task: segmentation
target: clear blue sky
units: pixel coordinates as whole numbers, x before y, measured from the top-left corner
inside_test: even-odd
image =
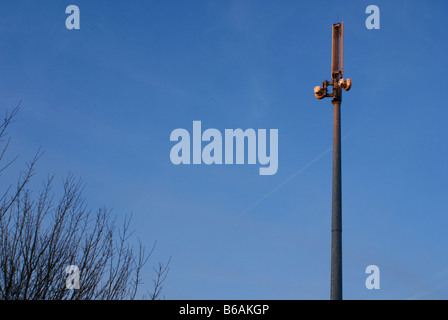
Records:
[[[173,257],[164,292],[167,299],[329,299],[330,271],[331,166],[332,106],[329,99],[316,100],[312,88],[330,77],[331,25],[339,18],[345,24],[345,76],[353,79],[352,91],[344,94],[342,108],[343,257],[344,299],[448,299],[448,212],[447,122],[446,83],[448,40],[448,3],[444,1],[323,1],[319,3],[292,0],[186,1],[0,1],[0,104],[2,113],[22,100],[22,109],[10,131],[13,137],[10,154],[21,154],[11,173],[3,176],[3,182],[13,182],[25,161],[31,158],[40,145],[46,152],[40,162],[35,180],[37,187],[48,173],[55,174],[57,185],[69,171],[85,179],[85,195],[92,207],[107,206],[120,217],[132,212],[135,233],[149,248],[157,239],[157,249],[144,276],[147,287],[151,287],[152,267]],[[192,130],[192,120],[201,120],[204,129],[279,129],[279,167],[276,176],[259,176],[258,165],[173,165],[170,161],[170,132],[178,127]],[[81,14],[81,30],[67,30],[65,7],[78,4]],[[365,268],[373,263],[380,268],[381,290],[367,290]],[[368,30],[365,25],[367,5],[380,6],[380,30]]]

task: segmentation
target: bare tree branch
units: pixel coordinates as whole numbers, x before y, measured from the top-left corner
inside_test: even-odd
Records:
[[[121,227],[116,227],[116,218],[112,218],[109,210],[103,208],[93,211],[88,208],[83,193],[83,182],[70,174],[63,180],[62,192],[59,198],[53,192],[53,177],[48,177],[38,195],[34,197],[28,185],[35,172],[36,165],[43,153],[40,149],[20,174],[14,192],[12,187],[7,188],[0,198],[0,299],[43,299],[48,300],[59,299],[135,299],[142,281],[142,270],[155,248],[155,242],[148,254],[140,240],[137,252],[131,244],[132,232],[130,228],[131,216],[125,218]],[[7,113],[0,127],[0,162],[4,159],[10,140],[6,131],[19,109],[18,105],[12,112]],[[150,295],[150,299],[158,299],[168,271],[169,260],[165,266],[161,264],[155,269],[154,290]],[[71,265],[75,265],[79,268],[80,282],[79,289],[66,289],[67,275],[64,270]],[[0,168],[0,173],[9,167],[13,161]]]

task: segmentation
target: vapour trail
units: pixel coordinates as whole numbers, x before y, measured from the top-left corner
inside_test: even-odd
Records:
[[[278,190],[297,176],[303,172],[326,155],[328,153],[332,150],[332,146],[329,147],[329,148],[298,170],[282,182],[273,189],[267,193],[265,195],[255,202],[241,213],[240,215],[243,215],[255,207],[260,203]]]
[[[262,197],[240,213],[240,217],[241,216],[245,214],[249,211],[251,210],[259,204],[264,200],[270,196],[303,172],[321,159],[333,149],[332,145],[316,157],[310,161],[305,165],[291,175],[273,189],[267,193]],[[340,140],[342,141],[341,142],[345,140],[346,138],[352,134],[353,130]]]

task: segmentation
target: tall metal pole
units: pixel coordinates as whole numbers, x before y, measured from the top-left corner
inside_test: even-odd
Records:
[[[342,210],[341,187],[341,139],[340,135],[341,131],[340,113],[341,99],[341,90],[338,85],[333,85],[333,97],[332,102],[334,111],[333,122],[333,165],[332,188],[332,211],[331,234],[331,292],[330,296],[332,300],[342,300]],[[333,84],[337,84],[341,77],[341,73],[339,63],[340,41],[342,28],[341,24],[335,24],[332,28],[332,65],[331,67]]]
[[[332,48],[331,75],[332,81],[324,81],[322,87],[318,86],[314,88],[316,98],[321,99],[325,97],[332,97],[333,111],[333,163],[332,186],[332,207],[331,230],[331,279],[330,298],[333,300],[342,300],[342,205],[341,182],[341,123],[340,112],[342,97],[342,89],[348,91],[351,87],[351,79],[342,79],[343,73],[343,22],[332,25]],[[333,92],[327,92],[328,85],[333,87]]]
[[[331,234],[331,293],[330,298],[333,300],[342,300],[342,210],[341,187],[341,138],[340,115],[340,109],[341,101],[333,100],[334,109],[333,126],[333,166],[332,189],[332,211]]]

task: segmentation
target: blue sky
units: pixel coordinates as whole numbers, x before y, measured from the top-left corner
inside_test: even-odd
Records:
[[[344,74],[353,80],[352,90],[343,96],[342,111],[343,278],[345,299],[448,299],[448,262],[446,226],[448,222],[447,120],[448,112],[445,96],[448,4],[444,1],[324,1],[320,4],[302,1],[104,1],[39,1],[0,1],[0,105],[3,112],[22,102],[22,109],[9,133],[14,137],[9,154],[21,154],[10,173],[1,176],[5,184],[15,181],[18,171],[40,146],[47,152],[40,161],[34,184],[38,186],[48,173],[54,174],[58,183],[71,171],[86,182],[85,195],[92,207],[106,206],[120,217],[132,212],[135,233],[149,248],[157,239],[157,249],[144,275],[146,285],[151,288],[152,266],[172,258],[164,293],[167,299],[329,299],[330,267],[332,105],[329,99],[316,100],[312,89],[330,77],[331,25],[339,19],[344,21]],[[203,129],[279,129],[279,165],[277,175],[259,176],[258,165],[173,165],[170,160],[170,132],[178,127],[192,131],[193,120],[201,120]],[[81,30],[66,30],[66,6],[76,4],[81,12]],[[381,290],[367,290],[365,268],[372,263],[380,268]],[[367,30],[365,8],[372,3],[380,6],[380,30]]]

